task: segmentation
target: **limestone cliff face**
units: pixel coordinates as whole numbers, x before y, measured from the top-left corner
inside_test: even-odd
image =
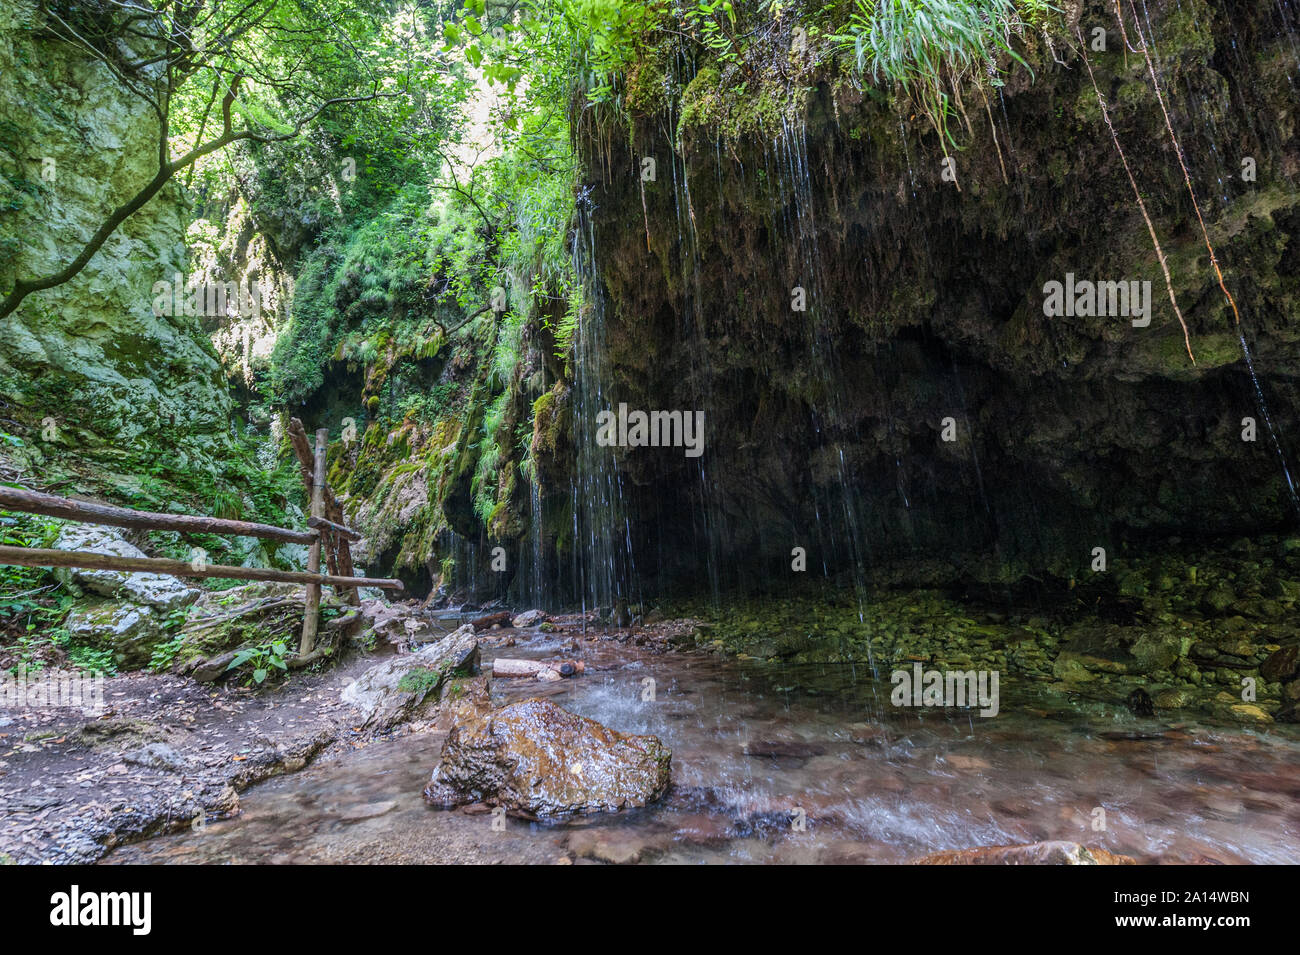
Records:
[[[34,294],[0,324],[0,372],[7,430],[23,440],[6,452],[19,457],[18,465],[52,481],[80,459],[84,478],[109,488],[131,485],[145,468],[141,453],[164,447],[173,459],[201,468],[220,453],[229,433],[231,406],[219,363],[198,317],[154,315],[154,284],[187,274],[186,228],[189,214],[178,187],[173,184],[128,219],[77,277],[60,287]],[[70,261],[112,208],[129,198],[157,169],[156,119],[145,102],[126,94],[103,65],[41,34],[39,14],[31,0],[20,0],[0,11],[0,246],[0,286],[7,288],[15,278],[49,274]]]
[[[1164,535],[1237,534],[1288,526],[1297,516],[1278,447],[1295,470],[1300,452],[1300,327],[1296,319],[1300,210],[1294,92],[1296,23],[1278,7],[1186,0],[1148,5],[1161,87],[1213,242],[1242,315],[1238,326],[1217,283],[1145,60],[1125,47],[1110,4],[1083,4],[1077,22],[1109,27],[1108,51],[1089,55],[1168,260],[1197,361],[1190,362],[1148,233],[1079,53],[1029,36],[1026,51],[1035,75],[1015,68],[1005,88],[966,92],[956,184],[944,177],[944,148],[906,102],[826,68],[798,83],[808,94],[790,116],[762,106],[781,98],[751,87],[730,94],[716,72],[679,57],[644,64],[625,92],[630,129],[611,135],[612,120],[584,123],[579,139],[590,171],[594,259],[605,289],[606,399],[632,408],[705,411],[707,445],[698,463],[676,449],[615,450],[640,572],[647,584],[698,586],[706,565],[731,582],[789,579],[792,547],[806,547],[809,568],[891,567],[899,557],[938,559],[950,573],[1004,576],[1049,569],[1067,575],[1086,565],[1092,549]],[[1152,322],[1135,328],[1127,316],[1044,316],[1044,286],[1070,274],[1086,279],[1151,281]],[[1243,418],[1255,419],[1256,441],[1243,441]],[[644,181],[644,158],[656,158],[657,176]],[[1251,349],[1258,392],[1239,335]]]

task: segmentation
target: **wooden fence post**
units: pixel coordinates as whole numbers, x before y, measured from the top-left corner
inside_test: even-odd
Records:
[[[337,548],[337,560],[338,572],[340,576],[353,576],[354,572],[349,541],[350,536],[356,538],[355,533],[350,535],[336,530],[335,537]],[[344,518],[341,506],[337,500],[332,500],[327,507],[330,520],[342,525]],[[358,588],[342,588],[342,594],[345,600],[352,606],[361,606]]]
[[[326,479],[326,452],[329,432],[327,428],[317,429],[314,453],[314,470],[311,491],[310,516],[316,518],[324,517],[324,495]],[[315,583],[307,585],[305,613],[299,652],[300,656],[308,654],[313,650],[318,626],[319,606],[321,594],[321,584]],[[324,534],[322,528],[317,528],[315,541],[310,545],[307,570],[311,573],[320,573],[321,553]]]

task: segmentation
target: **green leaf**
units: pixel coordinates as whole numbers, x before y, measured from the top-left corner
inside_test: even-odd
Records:
[[[256,650],[252,649],[246,649],[238,652],[227,667],[227,671],[234,669],[245,663],[256,654]]]

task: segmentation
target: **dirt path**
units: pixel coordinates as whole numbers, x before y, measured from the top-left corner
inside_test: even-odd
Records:
[[[105,681],[104,711],[95,717],[71,708],[0,709],[0,863],[85,863],[97,860],[116,845],[190,825],[198,826],[238,811],[240,791],[259,780],[300,769],[332,746],[356,745],[394,730],[393,726],[356,730],[357,712],[339,700],[340,689],[377,659],[360,655],[322,674],[297,674],[286,685],[258,692],[238,686],[215,686],[169,675],[129,674]]]

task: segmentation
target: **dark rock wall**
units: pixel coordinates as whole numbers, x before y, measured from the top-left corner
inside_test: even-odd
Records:
[[[692,65],[679,59],[663,78],[666,103],[630,117],[630,133],[592,120],[578,129],[590,179],[596,265],[605,287],[608,395],[634,408],[704,410],[708,444],[698,461],[674,449],[618,450],[640,580],[648,590],[695,590],[789,579],[792,547],[804,546],[812,573],[886,569],[909,557],[914,573],[994,578],[1046,571],[1067,574],[1088,564],[1093,547],[1289,528],[1297,516],[1279,455],[1299,459],[1296,303],[1300,246],[1295,111],[1300,33],[1278,5],[1184,1],[1148,4],[1160,86],[1251,354],[1279,447],[1274,446],[1226,299],[1219,287],[1143,55],[1126,50],[1112,8],[1094,3],[1076,14],[1081,30],[1108,27],[1108,51],[1088,55],[1168,261],[1197,362],[1190,362],[1147,229],[1078,51],[1030,36],[1024,49],[1034,73],[1015,67],[1002,90],[964,88],[966,149],[953,152],[958,184],[944,180],[941,143],[903,99],[856,88],[829,67],[817,74],[798,116],[726,139],[698,106]],[[1093,280],[1150,280],[1152,321],[1140,329],[1123,317],[1044,317],[1043,286],[1069,272]],[[1242,441],[1244,417],[1257,420],[1257,441]],[[656,180],[640,181],[645,156],[656,159]],[[1242,181],[1244,158],[1255,160],[1257,180]],[[795,286],[805,290],[807,311],[792,309]],[[956,441],[943,441],[944,418],[954,419]]]

